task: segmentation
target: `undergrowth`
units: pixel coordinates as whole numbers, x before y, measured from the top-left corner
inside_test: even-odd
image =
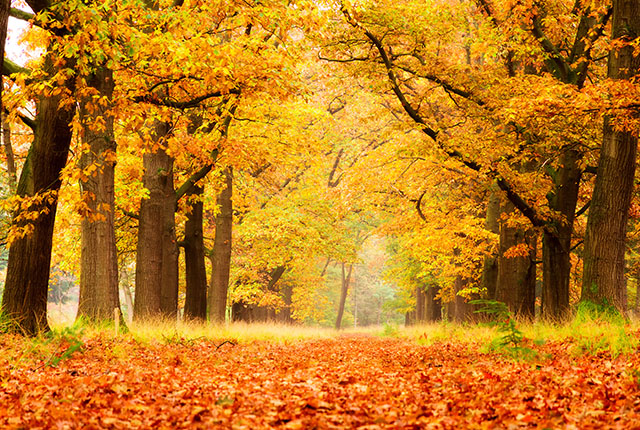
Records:
[[[474,300],[469,303],[482,306],[476,313],[483,313],[489,316],[489,320],[488,325],[497,329],[497,336],[488,344],[488,350],[502,354],[516,360],[533,360],[539,358],[540,354],[535,350],[531,348],[524,342],[525,337],[505,303],[492,300]]]
[[[6,359],[14,363],[21,362],[30,366],[56,366],[81,351],[87,339],[99,338],[109,338],[117,344],[118,339],[133,341],[142,344],[159,342],[166,345],[191,346],[202,339],[218,343],[226,341],[233,344],[260,341],[287,343],[310,339],[324,339],[344,334],[354,333],[412,340],[424,345],[431,345],[443,342],[457,342],[466,344],[472,349],[481,348],[486,351],[495,352],[517,360],[527,360],[539,358],[535,345],[547,342],[559,343],[577,355],[606,353],[614,356],[631,353],[638,350],[640,343],[638,339],[639,327],[638,323],[630,323],[617,313],[589,304],[578,305],[571,321],[561,324],[521,321],[515,320],[504,304],[492,301],[475,302],[483,306],[482,312],[492,317],[492,323],[462,324],[447,322],[431,323],[406,327],[393,324],[337,331],[328,328],[260,323],[256,324],[234,323],[217,325],[169,320],[156,320],[131,323],[116,336],[113,324],[94,325],[80,321],[69,327],[52,325],[53,330],[49,333],[32,339],[17,340],[20,336],[1,334],[0,348]],[[7,323],[0,315],[0,334]]]

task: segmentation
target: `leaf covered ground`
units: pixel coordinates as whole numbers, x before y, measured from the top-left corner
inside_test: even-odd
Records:
[[[289,342],[250,341],[234,344],[206,339],[140,342],[130,337],[118,338],[96,336],[85,339],[82,349],[52,366],[51,356],[33,360],[34,352],[25,354],[16,337],[0,335],[0,428],[49,429],[83,428],[140,429],[209,428],[256,429],[274,428],[297,429],[329,429],[352,428],[368,429],[539,428],[632,428],[640,426],[639,351],[613,357],[610,353],[576,354],[568,343],[552,342],[536,348],[544,355],[531,361],[515,361],[498,354],[483,353],[477,344],[446,341],[424,346],[414,340],[358,335]]]

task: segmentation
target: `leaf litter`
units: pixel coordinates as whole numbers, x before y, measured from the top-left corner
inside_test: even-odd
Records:
[[[576,355],[565,342],[551,342],[538,347],[543,358],[532,361],[515,361],[494,353],[482,353],[479,345],[450,341],[424,346],[410,340],[361,336],[341,336],[337,338],[286,343],[259,341],[224,345],[204,338],[181,344],[139,343],[130,338],[112,339],[98,336],[85,341],[83,350],[50,367],[4,358],[0,373],[0,428],[21,429],[178,429],[182,428],[283,429],[421,429],[558,428],[573,429],[632,428],[640,426],[640,352],[615,356],[605,353]]]

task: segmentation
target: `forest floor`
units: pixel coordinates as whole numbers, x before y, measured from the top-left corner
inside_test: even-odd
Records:
[[[619,354],[604,350],[578,353],[573,341],[551,341],[525,348],[536,352],[518,361],[503,353],[489,352],[473,340],[437,340],[425,343],[415,338],[350,334],[323,338],[280,341],[249,340],[223,343],[224,339],[188,338],[178,335],[157,340],[101,333],[78,339],[71,335],[56,336],[57,341],[28,341],[13,335],[0,335],[0,428],[51,429],[81,428],[144,429],[204,428],[260,429],[273,428],[296,429],[358,429],[551,428],[587,429],[592,428],[640,428],[640,352],[635,350]]]

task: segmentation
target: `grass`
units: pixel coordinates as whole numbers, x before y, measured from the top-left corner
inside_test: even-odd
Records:
[[[288,325],[272,323],[244,323],[238,322],[223,324],[214,324],[168,320],[157,319],[131,323],[127,328],[127,333],[122,336],[131,336],[136,340],[142,343],[152,342],[156,341],[166,343],[179,343],[201,338],[239,342],[266,341],[283,343],[311,339],[321,339],[333,337],[337,335],[351,333],[374,334],[377,329],[372,327],[355,329],[351,328],[339,331],[330,328],[296,325]],[[86,332],[88,336],[102,334],[115,335],[113,327],[94,327],[88,326]],[[54,326],[57,331],[63,326]]]
[[[164,320],[131,323],[120,336],[140,343],[189,344],[198,339],[227,340],[237,343],[260,341],[283,343],[312,339],[325,339],[346,334],[362,334],[413,340],[423,345],[432,345],[436,343],[450,341],[470,345],[482,345],[483,350],[490,351],[491,346],[500,335],[497,329],[486,324],[460,324],[445,322],[425,324],[406,327],[390,324],[337,331],[331,328],[314,327],[268,323],[231,323],[218,325]],[[561,325],[540,322],[534,323],[524,321],[515,323],[528,345],[550,342],[564,343],[575,355],[609,353],[614,356],[635,352],[640,348],[640,321],[626,322],[618,317],[579,310],[573,320]],[[43,338],[31,340],[28,346],[19,355],[53,356],[53,364],[58,357],[65,359],[67,348],[72,348],[68,355],[79,349],[78,342],[95,337],[115,338],[115,332],[112,326],[75,325],[71,327],[53,322],[52,333]]]

